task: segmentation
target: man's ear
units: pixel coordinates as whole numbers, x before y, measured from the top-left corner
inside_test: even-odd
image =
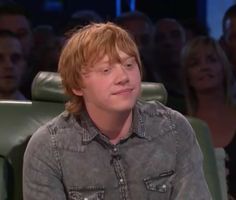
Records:
[[[78,88],[80,89],[72,89],[73,93],[77,96],[83,96],[83,92],[82,89]]]

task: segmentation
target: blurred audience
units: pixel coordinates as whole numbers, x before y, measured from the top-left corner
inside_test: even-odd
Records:
[[[53,27],[49,25],[39,25],[33,29],[34,45],[34,66],[37,70],[38,71],[47,71],[56,72],[58,67],[58,62],[61,49],[63,45],[63,41],[60,37],[56,35]]]
[[[138,47],[140,54],[143,66],[143,80],[146,81],[154,81],[159,80],[159,78],[152,76],[154,75],[153,70],[154,66],[152,58],[151,47],[152,38],[153,30],[153,23],[149,17],[149,16],[139,11],[135,11],[131,12],[127,12],[123,13],[119,16],[114,19],[114,23],[115,23],[123,28],[127,30],[134,39]]]
[[[104,20],[96,11],[92,10],[79,10],[75,12],[70,16],[70,17],[67,23],[65,28],[64,33],[69,34],[69,37],[74,31],[74,30],[82,28],[84,26],[94,22],[94,23],[103,22]]]
[[[164,83],[168,93],[168,99],[167,106],[168,106],[184,114],[186,112],[184,96],[182,84],[182,79],[180,59],[181,50],[185,44],[186,40],[185,32],[183,27],[174,19],[166,18],[162,18],[164,19],[159,19],[156,23],[154,33],[153,52],[156,59],[156,72],[160,77],[162,83]]]
[[[227,169],[229,170],[228,181],[229,194],[234,198],[236,198],[236,153],[235,155],[236,147],[236,109],[234,100],[232,96],[232,89],[233,85],[232,70],[224,52],[218,43],[213,38],[201,36],[194,39],[187,44],[183,50],[182,59],[183,75],[185,84],[184,84],[186,92],[186,97],[188,108],[188,114],[203,120],[207,123],[210,129],[213,143],[216,148],[220,147],[224,148],[228,158],[226,162]]]
[[[32,60],[31,52],[33,45],[33,40],[31,28],[29,19],[24,9],[18,4],[11,1],[10,2],[6,1],[5,3],[1,3],[0,6],[0,30],[7,30],[12,32],[17,35],[18,38],[21,43],[24,55],[26,59],[27,63],[27,67],[26,67],[24,72],[22,84],[20,89],[27,98],[31,98],[31,84],[35,74],[36,73],[31,62]]]
[[[230,61],[233,66],[234,74],[236,77],[236,4],[228,8],[228,9],[225,13],[223,18],[222,25],[223,35],[220,41],[222,46],[223,47],[224,47],[226,53]]]
[[[20,84],[26,63],[24,58],[23,49],[19,40],[17,36],[11,32],[7,31],[0,31],[0,99],[3,100],[26,100],[26,99],[19,89]]]
[[[198,36],[209,36],[209,28],[204,24],[198,20],[196,19],[190,18],[192,19],[187,19],[182,21],[182,25],[185,30],[186,36],[186,41],[188,41]]]

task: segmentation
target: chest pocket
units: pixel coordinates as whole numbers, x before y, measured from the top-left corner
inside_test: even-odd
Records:
[[[144,183],[148,192],[148,199],[151,200],[157,200],[155,199],[162,200],[166,200],[170,199],[173,185],[172,186],[172,182],[174,175],[174,171],[172,170],[170,171],[164,172],[157,176],[149,177],[148,177],[144,179]]]
[[[105,192],[103,188],[99,188],[95,187],[96,188],[90,187],[92,188],[75,189],[70,190],[69,193],[69,200],[104,200]]]

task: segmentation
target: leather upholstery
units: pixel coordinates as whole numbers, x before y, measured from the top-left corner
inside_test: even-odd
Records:
[[[39,72],[35,78],[32,84],[32,98],[35,100],[41,101],[60,102],[64,102],[69,98],[63,93],[63,88],[59,74],[55,72]],[[167,92],[163,84],[161,83],[146,82],[142,82],[141,88],[142,86],[141,98],[144,100],[149,100],[149,101],[153,100],[158,101],[164,104],[167,102]]]
[[[49,72],[40,72],[35,78],[32,85],[32,101],[27,102],[11,101],[0,101],[0,122],[1,120],[0,129],[0,200],[5,200],[4,196],[7,196],[14,200],[22,200],[22,172],[23,154],[29,138],[36,130],[39,127],[64,110],[64,102],[69,98],[64,95],[60,77],[57,73]],[[215,200],[221,200],[220,191],[214,154],[212,145],[210,144],[209,131],[205,125],[201,121],[192,118],[188,118],[195,131],[204,155],[204,170],[210,190]],[[142,83],[142,89],[141,98],[150,101],[159,101],[165,104],[167,99],[167,93],[163,85],[159,83]],[[9,185],[6,184],[8,180]]]
[[[10,167],[7,172],[6,172],[6,168],[2,169],[6,173],[7,173],[10,180],[10,188],[6,188],[9,190],[8,198],[11,194],[13,196],[9,199],[19,200],[22,199],[22,170],[23,156],[28,140],[32,134],[39,127],[44,124],[52,118],[57,115],[64,109],[64,105],[60,103],[43,102],[39,102],[35,101],[31,102],[4,101],[3,101],[0,101],[0,109],[1,111],[0,116],[1,120],[0,131],[0,156],[4,157],[5,161]],[[5,181],[4,180],[0,180],[0,184]],[[5,198],[0,196],[1,200]]]
[[[221,188],[219,183],[220,181],[217,167],[216,158],[213,145],[211,141],[210,135],[210,131],[206,123],[199,119],[192,117],[187,116],[186,118],[187,118],[190,123],[196,134],[197,139],[201,149],[204,156],[203,167],[206,180],[208,184],[209,189],[212,195],[213,200],[223,200]]]

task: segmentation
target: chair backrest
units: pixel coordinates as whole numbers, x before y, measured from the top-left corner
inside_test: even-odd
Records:
[[[0,101],[0,152],[0,199],[3,200],[8,199],[19,200],[23,199],[22,194],[22,173],[23,155],[28,141],[32,134],[41,126],[64,110],[64,102],[69,99],[64,93],[61,83],[61,79],[57,73],[49,72],[39,72],[35,78],[32,85],[32,101],[27,102],[11,101]],[[206,124],[200,120],[191,117],[187,117],[195,132],[204,156],[204,171],[210,191],[214,200],[222,200],[221,195],[221,190],[219,184],[219,180],[216,167],[216,162],[213,148],[210,137],[209,130]],[[141,99],[149,101],[159,101],[165,104],[167,100],[167,93],[164,86],[160,83],[154,83],[142,82],[142,88]]]
[[[7,193],[8,195],[6,184],[7,186],[7,177],[6,177],[8,173],[6,167],[6,162],[4,158],[2,157],[0,157],[0,199],[4,199],[3,200],[7,199]]]
[[[61,83],[61,79],[57,73],[49,72],[39,72],[35,78],[32,85],[32,101],[23,102],[15,101],[0,101],[0,145],[0,200],[10,199],[13,200],[22,200],[22,175],[23,155],[29,139],[34,132],[41,126],[64,110],[64,102],[69,99],[64,93]],[[167,98],[167,94],[163,85],[158,83],[142,83],[142,99],[153,101],[157,100],[165,103]]]
[[[193,117],[187,116],[186,117],[190,123],[196,134],[196,137],[198,141],[200,147],[202,151],[204,157],[203,166],[205,177],[208,184],[209,189],[212,195],[213,200],[223,200],[223,195],[220,183],[220,179],[219,177],[216,158],[213,145],[211,139],[210,135],[210,131],[206,123],[199,119]]]
[[[60,102],[64,102],[69,99],[64,93],[63,88],[59,74],[55,72],[39,72],[34,79],[33,83],[32,84],[32,96],[33,100],[41,101]],[[144,100],[153,101],[158,101],[164,104],[166,104],[167,100],[167,92],[163,84],[162,83],[146,82],[142,82],[141,87],[141,94],[140,98]]]
[[[22,196],[22,170],[23,156],[28,140],[33,133],[42,125],[60,113],[64,109],[64,105],[59,103],[43,102],[35,102],[37,101],[29,102],[5,101],[0,101],[0,119],[1,123],[0,128],[0,156],[4,159],[5,163],[9,164],[8,173],[9,180],[11,188],[6,189],[9,191],[10,199],[19,200]]]

